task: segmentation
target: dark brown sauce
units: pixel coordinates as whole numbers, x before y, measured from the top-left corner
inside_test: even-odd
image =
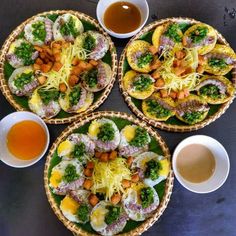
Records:
[[[112,31],[118,33],[128,33],[133,31],[137,29],[140,25],[141,21],[141,17],[140,10],[134,4],[127,2],[122,2],[124,1],[120,2],[117,2],[110,5],[106,10],[104,14],[104,23],[107,28]]]
[[[183,178],[190,182],[195,183],[199,183],[205,181],[211,177],[214,172],[215,168],[215,158],[211,151],[205,146],[200,144],[192,144],[183,148],[179,153],[176,160],[177,168],[178,171]]]

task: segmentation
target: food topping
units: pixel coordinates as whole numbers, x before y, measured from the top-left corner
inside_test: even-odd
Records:
[[[181,42],[182,38],[180,34],[179,33],[179,25],[177,24],[170,24],[167,29],[165,33],[165,35],[172,39],[176,42]]]
[[[186,112],[183,116],[183,117],[189,124],[193,124],[197,122],[196,121],[200,119],[204,113],[204,111],[194,111],[192,112]]]
[[[148,178],[152,178],[150,179],[154,180],[158,178],[159,169],[160,171],[161,167],[159,163],[160,162],[158,162],[155,160],[151,160],[147,162],[146,165],[147,166],[145,172],[145,177]]]
[[[138,67],[142,68],[143,67],[152,62],[153,58],[153,54],[149,52],[142,54],[137,58],[137,63]]]
[[[148,107],[147,111],[151,114],[155,116],[160,118],[162,117],[166,117],[170,115],[171,115],[171,110],[169,106],[168,108],[170,109],[168,109],[163,106],[155,99],[150,99],[146,101],[146,103]]]
[[[33,72],[29,72],[31,73],[23,73],[18,77],[14,80],[14,84],[17,88],[21,89],[22,88],[29,83],[34,79],[34,75]]]
[[[209,106],[201,101],[196,99],[191,99],[184,101],[179,104],[176,108],[177,113],[181,116],[185,115],[183,114],[186,113],[191,113],[196,111],[205,112],[209,110]]]
[[[135,137],[128,143],[131,145],[137,147],[142,147],[148,144],[149,142],[150,137],[149,136],[148,132],[143,128],[139,127],[138,126],[135,132]]]
[[[47,34],[44,22],[40,21],[37,22],[36,21],[33,25],[32,23],[32,33],[34,36],[35,41],[40,41],[44,42],[46,38],[46,34]]]
[[[65,173],[63,177],[64,180],[69,183],[77,179],[78,177],[78,175],[76,171],[76,167],[74,165],[70,164],[68,164],[65,170]]]
[[[127,165],[130,167],[131,166],[134,159],[132,156],[129,156],[127,159]]]
[[[114,139],[115,133],[115,131],[113,127],[112,128],[112,124],[108,123],[106,123],[104,124],[100,127],[98,135],[98,139],[99,139],[104,142],[110,141]]]
[[[77,30],[75,26],[75,23],[72,17],[71,16],[68,22],[63,22],[62,19],[60,23],[61,23],[60,31],[63,36],[68,36],[72,35],[75,39],[76,35],[77,37],[79,33]]]
[[[82,158],[86,152],[86,148],[84,143],[83,142],[79,142],[81,143],[75,145],[74,147],[73,156],[74,157],[81,161],[82,161],[81,157]]]
[[[218,87],[218,86],[210,84],[205,86],[204,86],[200,88],[200,92],[203,96],[204,95],[208,96],[214,99],[219,98],[223,98],[221,97],[226,95],[224,94],[222,94],[219,88]]]
[[[106,214],[105,219],[106,224],[110,225],[111,224],[119,219],[121,212],[121,208],[119,207],[112,206],[108,206],[107,209],[108,209],[108,213]]]
[[[34,59],[31,57],[33,57],[33,53],[35,53],[35,49],[34,49],[33,45],[30,45],[32,44],[26,42],[22,42],[20,46],[16,48],[14,52],[17,57],[23,60],[24,65],[30,65],[34,63]]]
[[[83,182],[83,187],[87,190],[91,189],[91,188],[93,185],[93,181],[90,179],[85,179],[84,184]]]
[[[34,66],[35,70],[40,70],[44,73],[51,71],[49,70],[58,71],[62,68],[63,64],[61,62],[61,56],[62,42],[53,42],[50,47],[45,45],[41,47],[39,46],[34,46],[35,50],[37,50],[39,53],[39,57],[35,62]]]
[[[140,198],[142,203],[142,207],[145,208],[149,207],[154,201],[154,194],[153,190],[149,187],[144,187],[146,188],[142,188],[140,192]]]
[[[151,76],[146,76],[141,74],[140,76],[136,77],[136,78],[133,83],[134,89],[140,91],[144,91],[148,89],[149,89],[150,86],[153,82],[151,78],[149,77]]]
[[[111,199],[111,203],[115,205],[119,203],[121,200],[121,195],[118,193],[116,193],[112,195]]]
[[[140,178],[138,173],[137,173],[133,175],[132,174],[131,180],[134,184],[135,183],[139,182]]]
[[[81,88],[77,86],[73,88],[72,89],[69,95],[69,101],[71,106],[73,106],[77,104],[80,98],[81,94]]]
[[[215,58],[212,58],[208,59],[208,64],[212,67],[218,67],[222,69],[226,67],[227,65],[226,61],[224,61],[226,60],[222,58],[222,59]]]
[[[83,222],[87,222],[89,218],[89,209],[88,205],[84,204],[81,204],[78,209],[77,212],[78,219]]]
[[[89,203],[93,206],[94,206],[99,202],[99,198],[94,194],[90,194],[89,199]]]
[[[123,188],[129,188],[131,186],[131,182],[129,180],[125,179],[124,180],[123,178],[122,183]]]
[[[124,192],[124,188],[121,184],[122,180],[124,179],[129,180],[131,177],[131,173],[128,167],[127,167],[125,159],[119,157],[114,160],[112,160],[108,162],[103,162],[96,160],[94,162],[95,165],[92,177],[93,183],[92,192],[94,193],[98,192],[99,193],[104,193],[105,195],[105,199],[111,199],[112,195],[116,193],[120,193]]]
[[[48,90],[44,90],[43,88],[39,88],[37,92],[41,98],[43,103],[46,105],[47,105],[52,101],[54,101],[58,99],[59,95],[59,91],[58,91],[54,89]]]
[[[96,68],[94,68],[85,73],[84,78],[84,79],[90,88],[92,88],[96,86],[97,85],[98,71]]]
[[[208,28],[206,27],[197,27],[195,31],[191,32],[190,37],[192,39],[193,43],[198,43],[202,41],[207,35],[208,31]]]
[[[88,53],[92,51],[95,47],[95,40],[93,36],[89,34],[85,37],[83,45],[83,47]]]
[[[60,83],[59,86],[59,91],[63,93],[65,93],[67,89],[67,85],[64,83]],[[46,78],[47,77],[43,76],[45,79],[43,80],[44,82],[40,84],[44,84],[45,80],[46,82]]]

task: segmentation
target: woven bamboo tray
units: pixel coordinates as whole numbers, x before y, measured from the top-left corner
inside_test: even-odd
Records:
[[[39,16],[44,16],[50,14],[61,14],[70,13],[76,16],[80,19],[89,23],[95,26],[99,32],[107,38],[109,42],[109,50],[111,55],[112,63],[111,67],[112,69],[112,77],[109,83],[100,96],[97,101],[92,104],[86,111],[76,114],[71,115],[70,117],[60,118],[56,118],[44,119],[45,122],[51,124],[59,124],[70,123],[85,115],[90,113],[99,107],[106,99],[111,91],[116,78],[117,72],[117,56],[115,47],[110,37],[106,32],[102,29],[97,21],[91,17],[83,13],[77,11],[67,10],[54,10],[56,11],[51,11],[40,13],[28,19],[18,26],[8,37],[4,43],[0,52],[0,88],[3,94],[11,105],[18,111],[28,110],[23,108],[20,104],[16,102],[13,96],[10,91],[4,75],[4,66],[6,59],[6,55],[11,44],[22,31],[25,25],[36,17]]]
[[[159,144],[163,152],[164,156],[170,159],[170,153],[168,148],[161,136],[144,122],[132,116],[125,113],[117,112],[111,112],[106,111],[102,112],[96,112],[89,115],[84,118],[80,119],[68,126],[56,140],[50,149],[46,160],[44,172],[44,184],[48,200],[54,212],[62,223],[75,235],[82,235],[84,236],[95,235],[97,234],[92,234],[79,227],[71,221],[67,220],[61,212],[52,194],[48,184],[49,182],[49,170],[51,161],[54,154],[60,142],[61,142],[70,134],[76,129],[95,119],[103,117],[112,118],[112,117],[121,118],[129,121],[144,128],[148,131],[150,135],[154,137]],[[138,227],[126,233],[120,234],[126,236],[139,235],[145,231],[153,225],[159,218],[162,215],[168,204],[172,191],[174,179],[173,171],[171,170],[166,181],[164,193],[162,200],[159,206],[152,216],[145,221]]]
[[[123,70],[126,59],[126,53],[128,45],[147,33],[154,30],[157,26],[169,22],[176,22],[203,23],[194,19],[178,17],[179,18],[168,18],[156,21],[151,23],[145,27],[136,35],[131,39],[124,49],[120,58],[118,69],[118,78],[120,90],[126,102],[134,114],[151,125],[157,128],[168,131],[177,132],[188,132],[197,130],[202,128],[208,125],[217,119],[222,115],[223,115],[233,101],[234,97],[233,97],[228,101],[220,106],[219,110],[215,113],[213,115],[209,116],[204,120],[194,125],[184,125],[168,124],[164,122],[154,120],[149,118],[144,115],[142,111],[138,109],[136,105],[133,102],[130,95],[126,92],[123,86],[122,80],[124,75],[124,70]],[[218,42],[229,46],[229,44],[223,36],[216,30],[218,38]],[[232,81],[235,86],[235,78],[233,78]],[[236,72],[233,72],[235,77]]]

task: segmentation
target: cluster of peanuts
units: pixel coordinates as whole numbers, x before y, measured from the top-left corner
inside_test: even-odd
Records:
[[[40,70],[41,72],[46,73],[52,70],[57,72],[61,69],[63,65],[61,61],[61,56],[62,50],[63,48],[67,48],[70,44],[69,42],[63,41],[55,41],[48,45],[38,46],[34,46],[35,49],[39,52],[39,56],[36,60],[33,66],[34,70],[36,71]],[[69,86],[72,87],[76,85],[79,81],[80,77],[79,77],[82,72],[87,71],[95,67],[97,67],[98,63],[97,61],[93,60],[89,60],[89,62],[84,61],[79,59],[75,57],[72,61],[72,65],[73,67],[70,75],[68,81]],[[40,84],[44,84],[46,82],[47,78],[48,77],[42,75],[38,77],[38,80]],[[66,92],[67,88],[67,86],[64,82],[59,85],[59,91],[62,92]]]
[[[162,63],[159,59],[157,59],[152,63],[151,68],[153,70],[155,70],[152,74],[152,76],[155,80],[155,87],[160,90],[159,91],[162,98],[165,98],[170,97],[173,99],[182,99],[189,96],[190,92],[186,87],[182,90],[177,92],[172,90],[170,92],[166,91],[168,90],[162,89],[164,87],[165,83],[164,79],[162,78],[158,70],[156,70],[156,69],[160,67]],[[173,72],[178,76],[183,76],[185,75],[193,72],[193,69],[188,65],[184,59],[186,55],[185,51],[184,50],[180,50],[175,53],[175,58],[173,62]],[[197,73],[202,74],[204,71],[203,65],[205,61],[204,57],[200,55],[198,57],[198,66],[196,70]],[[149,51],[154,55],[158,52],[157,48],[154,46],[150,46]]]
[[[110,151],[112,152],[108,153],[95,152],[95,158],[96,158],[103,162],[107,162],[107,161],[116,159],[118,156],[117,151]],[[140,180],[139,175],[138,173],[134,173],[131,177],[131,180],[125,179],[123,179],[121,184],[124,189],[127,188],[131,187],[132,182],[133,183],[137,183]],[[92,161],[88,161],[84,170],[84,175],[87,177],[92,177],[93,172],[94,168],[94,162]],[[116,205],[117,204],[121,201],[122,195],[119,193],[114,193],[111,198],[111,200],[112,204]],[[94,206],[99,202],[99,198],[94,194],[90,194],[89,199],[90,204],[93,206]],[[90,190],[93,185],[93,183],[92,179],[85,179],[84,183],[83,184],[84,189],[89,190]],[[127,166],[130,168],[134,159],[134,158],[130,156],[130,157],[127,158]]]

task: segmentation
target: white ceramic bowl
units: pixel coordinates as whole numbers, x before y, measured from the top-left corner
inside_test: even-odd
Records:
[[[173,154],[172,160],[172,164],[175,175],[180,184],[190,191],[197,193],[208,193],[216,190],[222,186],[228,177],[230,166],[229,158],[227,153],[224,147],[216,140],[208,136],[202,135],[195,135],[185,139],[181,142],[179,144],[176,148]],[[207,180],[203,182],[199,183],[193,183],[186,180],[180,175],[177,169],[176,164],[176,160],[179,153],[184,147],[191,144],[201,144],[207,147],[211,151],[215,158],[216,165],[215,170],[212,176]]]
[[[110,30],[105,26],[103,18],[105,12],[108,7],[112,4],[116,2],[119,2],[119,0],[99,0],[96,11],[97,17],[98,20],[100,24],[104,29],[106,31],[112,36],[113,36],[117,38],[128,38],[138,33],[145,24],[149,16],[149,8],[148,4],[146,0],[124,0],[120,2],[129,2],[133,4],[139,8],[141,15],[141,22],[139,28],[131,32],[127,33],[117,33]]]
[[[12,167],[21,168],[31,166],[42,158],[47,150],[49,143],[49,132],[47,127],[44,121],[39,117],[33,113],[29,112],[22,111],[20,112],[15,112],[10,114],[3,118],[0,122],[0,160],[6,164]],[[10,153],[7,147],[6,137],[8,132],[13,125],[24,120],[31,120],[36,122],[40,125],[41,125],[45,132],[46,136],[46,144],[41,154],[35,158],[30,160],[22,160],[17,158]]]

